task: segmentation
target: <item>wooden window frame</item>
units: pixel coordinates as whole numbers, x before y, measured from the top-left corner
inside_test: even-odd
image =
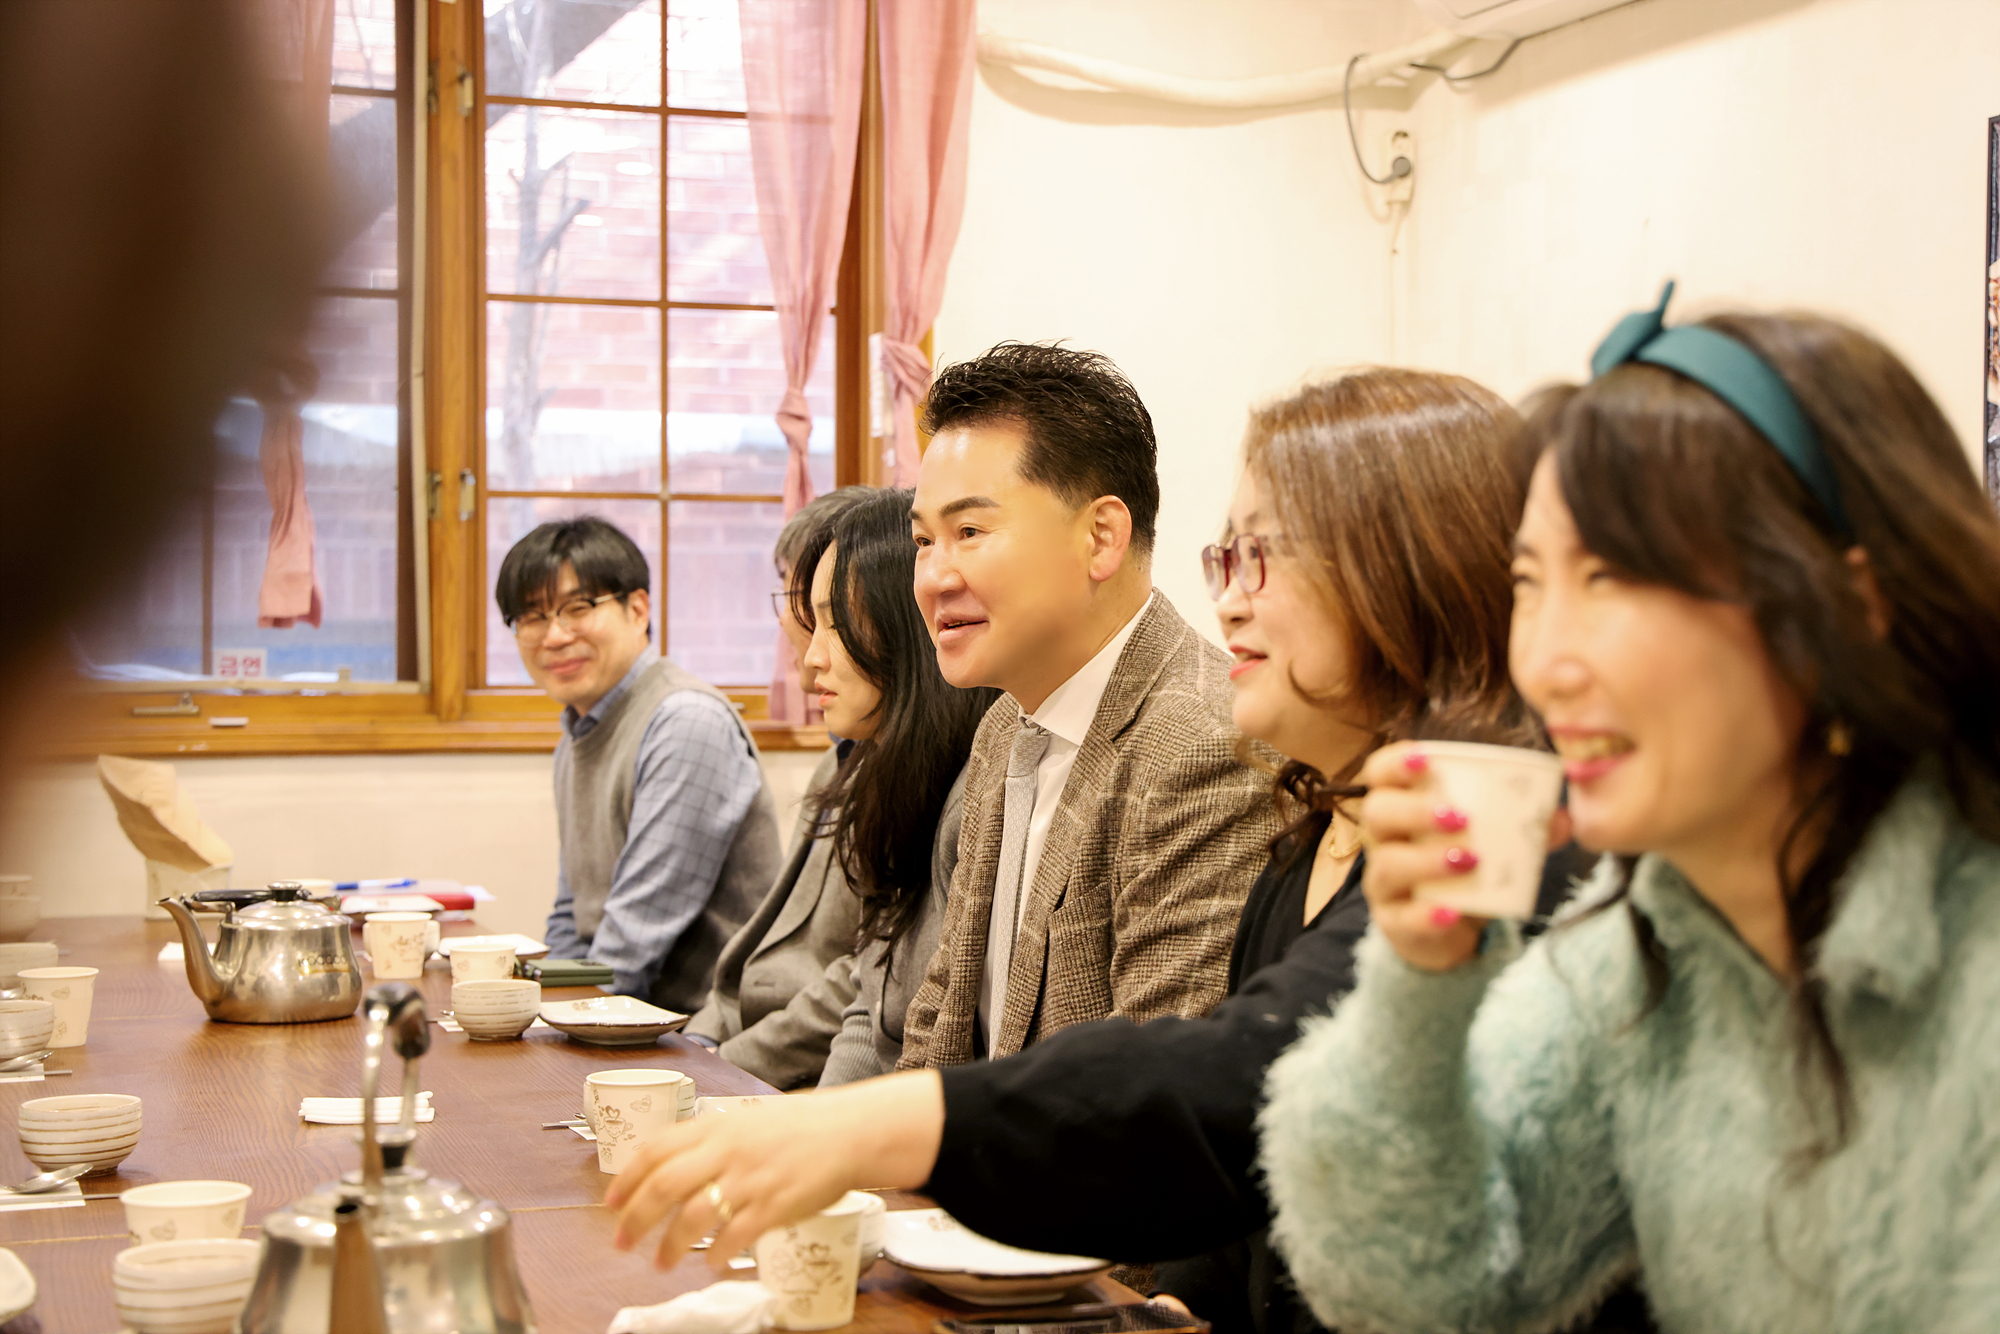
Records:
[[[413,0],[416,84],[420,91],[416,188],[405,196],[423,227],[405,258],[416,258],[416,322],[422,346],[409,396],[424,467],[411,471],[418,502],[403,508],[412,529],[419,506],[425,511],[424,537],[402,591],[406,596],[427,582],[429,596],[413,619],[428,681],[332,685],[177,683],[161,688],[88,683],[70,692],[39,750],[50,759],[79,759],[102,753],[161,756],[550,751],[559,738],[559,705],[534,688],[475,686],[484,615],[483,294],[484,5],[463,0]],[[870,41],[860,149],[836,301],[835,485],[886,483],[888,438],[871,436],[869,337],[886,325],[882,287],[881,135],[874,44]],[[817,750],[828,745],[825,729],[771,721],[763,688],[728,689],[762,750]],[[473,476],[477,492],[469,514],[461,518],[460,476]]]

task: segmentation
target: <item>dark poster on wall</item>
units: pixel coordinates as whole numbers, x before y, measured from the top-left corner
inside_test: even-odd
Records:
[[[1982,446],[1985,480],[1990,497],[2000,504],[2000,115],[1989,119],[1988,174],[1989,191],[1985,285],[1985,377]]]

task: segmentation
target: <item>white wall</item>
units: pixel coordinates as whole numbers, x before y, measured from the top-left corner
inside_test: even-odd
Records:
[[[1407,244],[1398,263],[1396,360],[1466,373],[1512,396],[1554,379],[1579,379],[1591,349],[1621,313],[1651,303],[1665,277],[1679,278],[1678,318],[1725,305],[1810,308],[1846,317],[1874,330],[1912,364],[1972,449],[1980,416],[1987,117],[2000,113],[2000,4],[1987,0],[1643,0],[1525,43],[1498,75],[1454,89],[1433,85],[1419,96],[1412,117],[1420,164]]]
[[[493,930],[539,934],[555,891],[556,837],[548,755],[422,755],[414,756],[239,757],[176,761],[176,770],[204,818],[235,849],[233,884],[256,885],[284,877],[348,879],[414,875],[483,884],[498,900],[479,909],[478,919]],[[144,895],[144,862],[125,838],[89,764],[64,764],[39,769],[10,796],[6,824],[0,831],[0,868],[36,876],[46,915],[108,915],[140,912]],[[773,752],[763,757],[787,838],[794,810],[819,752]]]
[[[1126,96],[1052,87],[1039,76],[983,64],[973,100],[968,209],[934,336],[940,362],[968,357],[1001,340],[1063,339],[1110,355],[1132,377],[1156,420],[1163,498],[1155,581],[1194,625],[1215,633],[1195,553],[1213,539],[1227,508],[1247,405],[1296,384],[1309,369],[1381,359],[1386,353],[1388,235],[1360,190],[1337,106],[1247,113],[1176,107]],[[1386,49],[1423,28],[1415,9],[1395,0],[981,0],[980,23],[986,30],[1176,74],[1226,78],[1340,63],[1360,44]]]

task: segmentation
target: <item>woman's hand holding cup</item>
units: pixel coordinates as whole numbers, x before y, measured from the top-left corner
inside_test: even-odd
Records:
[[[610,1187],[605,1203],[620,1215],[614,1245],[630,1250],[658,1224],[667,1224],[654,1255],[658,1267],[669,1268],[702,1237],[714,1232],[708,1260],[719,1269],[770,1229],[804,1219],[835,1203],[850,1189],[921,1186],[930,1176],[942,1138],[944,1115],[942,1084],[934,1070],[891,1075],[824,1092],[777,1099],[725,1115],[704,1116],[670,1127],[647,1140]]]
[[[1368,789],[1359,820],[1370,849],[1363,882],[1373,916],[1392,946],[1410,965],[1435,972],[1455,968],[1476,954],[1483,927],[1491,917],[1525,919],[1535,915],[1546,851],[1569,839],[1568,817],[1559,807],[1563,777],[1561,761],[1544,751],[1472,743],[1432,742],[1389,745],[1370,757],[1360,776]]]
[[[1359,820],[1367,856],[1362,883],[1373,921],[1401,958],[1414,967],[1440,973],[1459,966],[1475,956],[1486,921],[1449,907],[1421,901],[1415,894],[1419,886],[1468,873],[1479,863],[1468,843],[1434,836],[1462,832],[1468,825],[1466,814],[1440,802],[1419,744],[1406,742],[1385,746],[1369,757],[1358,778],[1369,789],[1360,804]]]

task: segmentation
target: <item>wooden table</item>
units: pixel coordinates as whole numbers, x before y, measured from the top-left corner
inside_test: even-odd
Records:
[[[47,1063],[75,1076],[0,1085],[0,1124],[12,1123],[23,1100],[64,1094],[114,1092],[141,1096],[145,1122],[139,1144],[114,1175],[86,1180],[84,1206],[0,1214],[0,1245],[14,1249],[36,1275],[41,1295],[33,1314],[49,1334],[103,1334],[118,1327],[111,1291],[112,1256],[129,1244],[116,1195],[136,1185],[158,1180],[227,1179],[251,1185],[251,1224],[359,1163],[354,1128],[306,1125],[296,1114],[305,1096],[358,1096],[363,1026],[357,1018],[301,1026],[210,1023],[186,981],[182,965],[158,963],[160,947],[179,938],[171,923],[121,917],[46,920],[32,935],[61,945],[64,963],[99,967],[88,1045],[59,1051]],[[516,1042],[479,1043],[435,1028],[420,1086],[434,1094],[436,1121],[419,1127],[413,1162],[503,1205],[513,1215],[515,1252],[542,1334],[601,1334],[619,1307],[655,1304],[715,1280],[698,1256],[662,1274],[645,1257],[611,1249],[612,1216],[599,1206],[609,1179],[597,1170],[594,1145],[565,1130],[543,1130],[540,1124],[581,1113],[585,1075],[599,1069],[657,1065],[689,1073],[702,1097],[775,1091],[702,1047],[673,1034],[646,1048],[594,1048],[537,1028]],[[973,1312],[882,1261],[865,1276],[852,1328],[875,1334],[927,1334],[936,1317]],[[419,984],[433,1013],[449,1007],[449,970],[435,959]],[[0,1133],[0,1180],[17,1181],[34,1171],[11,1134]],[[1136,1301],[1130,1290],[1102,1279],[1084,1294],[1097,1301]],[[401,1069],[393,1057],[385,1064],[383,1090],[398,1088]],[[553,1000],[596,994],[592,989],[550,990]],[[477,933],[470,924],[449,924],[447,935]]]

